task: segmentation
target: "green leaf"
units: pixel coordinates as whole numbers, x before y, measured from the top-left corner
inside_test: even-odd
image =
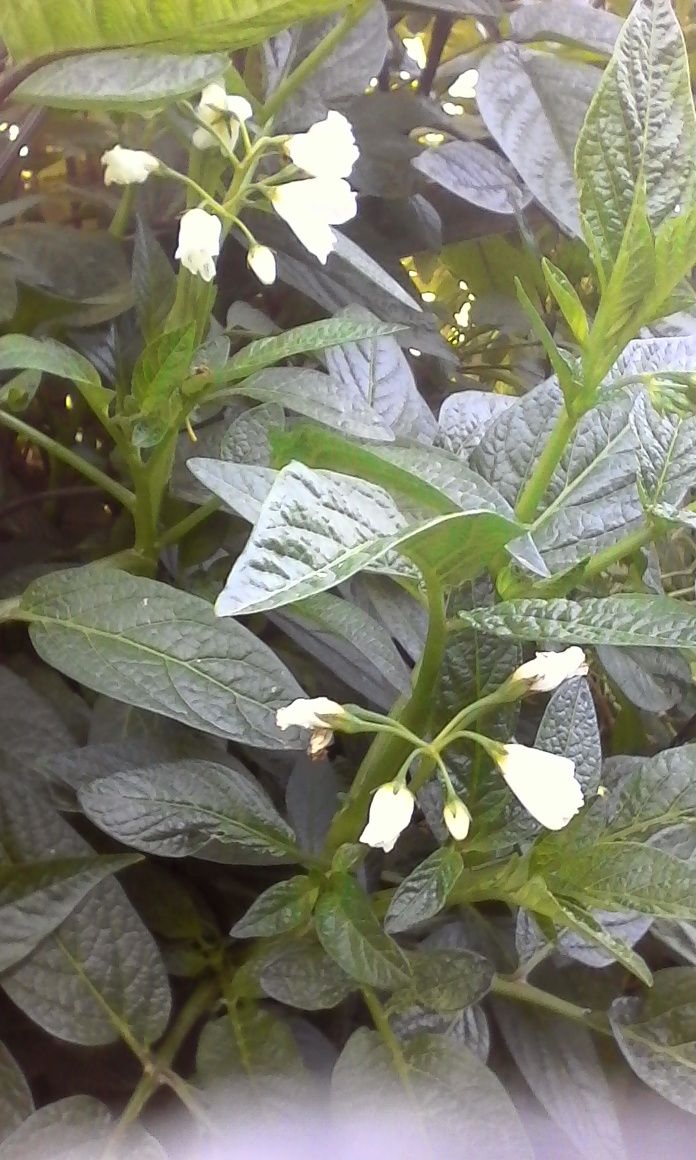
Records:
[[[629,420],[636,438],[641,485],[651,504],[662,503],[678,506],[683,501],[691,486],[696,468],[696,417],[683,419],[673,414],[661,414],[656,411],[646,394],[641,392],[636,399]]]
[[[309,920],[319,891],[306,876],[298,876],[291,879],[274,884],[257,897],[243,917],[234,924],[229,934],[236,938],[270,937],[304,926]]]
[[[75,746],[76,740],[63,718],[49,702],[24,678],[3,665],[0,669],[0,752],[8,758],[7,763],[11,768],[14,763],[33,764],[38,755],[60,752]]]
[[[235,391],[262,402],[274,403],[350,435],[371,440],[389,440],[394,436],[357,389],[345,384],[340,386],[328,375],[321,371],[291,367],[268,369],[247,379]]]
[[[563,397],[555,378],[533,389],[496,415],[487,427],[478,445],[471,455],[470,466],[500,492],[510,505],[514,507],[561,411],[563,404]]]
[[[55,52],[145,45],[168,46],[188,53],[233,48],[262,42],[266,37],[297,22],[318,17],[339,7],[333,0],[210,0],[202,14],[193,0],[165,0],[153,7],[148,0],[134,0],[126,7],[118,0],[70,0],[66,3],[45,5],[44,0],[28,0],[20,16],[11,0],[2,0],[0,7],[0,33],[14,59],[18,61]]]
[[[144,416],[161,411],[174,390],[180,386],[188,371],[195,346],[195,322],[189,325],[166,332],[146,346],[134,367],[132,383],[132,392]]]
[[[383,488],[336,473],[315,471],[293,462],[278,474],[246,547],[237,560],[215,605],[219,616],[240,615],[273,608],[323,592],[364,569],[384,560],[383,570],[413,575],[406,562],[383,558],[395,548],[435,569],[444,583],[461,582],[482,569],[518,527],[509,518],[496,513],[484,499],[472,499],[468,510],[409,523]]]
[[[575,288],[564,272],[547,258],[542,257],[542,266],[547,285],[554,297],[575,340],[581,345],[587,340],[589,328],[586,312],[581,300]]]
[[[155,235],[141,216],[137,214],[133,250],[131,279],[137,316],[141,331],[146,340],[152,339],[159,330],[173,303],[176,284],[176,277],[170,261]]]
[[[693,197],[696,142],[696,121],[691,93],[688,61],[681,30],[670,0],[641,0],[633,9],[623,27],[580,134],[576,155],[576,167],[585,235],[596,262],[605,279],[618,256],[637,190],[645,186],[647,219],[654,231],[678,206],[689,207]]]
[[[96,825],[122,842],[148,853],[177,857],[195,854],[212,840],[234,844],[264,856],[285,857],[294,850],[294,836],[263,790],[245,770],[205,761],[185,760],[138,769],[99,779],[79,790],[79,798],[83,809]]]
[[[270,437],[272,432],[284,430],[285,424],[284,409],[279,404],[269,402],[246,410],[229,425],[220,445],[220,454],[223,459],[238,463],[271,467]]]
[[[410,928],[433,917],[443,909],[451,891],[463,872],[464,865],[461,854],[452,847],[443,847],[430,855],[400,883],[393,895],[384,921],[385,929],[390,933],[396,933]]]
[[[27,104],[55,108],[78,110],[98,109],[141,112],[199,92],[207,84],[217,79],[224,73],[227,61],[223,54],[190,56],[116,49],[56,60],[35,71],[14,90],[13,99]]]
[[[588,683],[583,677],[562,683],[554,692],[547,705],[538,729],[534,744],[536,748],[569,758],[575,762],[575,774],[587,798],[595,794],[599,785],[602,763],[602,749],[597,715]]]
[[[492,608],[477,609],[459,614],[464,627],[477,629],[497,636],[523,640],[546,640],[567,644],[604,644],[653,647],[687,648],[696,646],[696,615],[691,607],[666,596],[653,596],[645,594],[620,594],[607,597],[592,597],[579,600],[557,599],[550,600],[522,599],[503,602]]]
[[[185,463],[191,473],[207,491],[219,497],[225,506],[243,519],[253,524],[258,520],[264,503],[277,477],[277,472],[269,468],[250,464],[195,457],[191,456]]]
[[[91,890],[106,878],[138,860],[136,856],[126,855],[101,856],[94,855],[85,857],[53,858],[24,862],[14,865],[0,860],[0,919],[3,925],[3,940],[0,950],[0,971],[5,970],[27,956],[43,939],[60,925]]]
[[[452,141],[444,144],[425,150],[412,161],[413,166],[428,179],[466,201],[495,213],[510,214],[523,210],[531,201],[531,194],[522,187],[514,169],[503,157],[476,141]]]
[[[317,935],[324,949],[350,977],[361,983],[383,989],[399,988],[408,980],[411,972],[408,961],[396,943],[384,932],[373,911],[369,898],[355,880],[345,874],[334,876],[329,890],[321,896],[316,906],[314,918]]]
[[[326,365],[333,379],[347,390],[356,389],[396,438],[428,443],[432,443],[436,430],[436,424],[430,409],[418,391],[415,378],[410,366],[398,343],[391,334],[379,334],[380,321],[367,308],[353,305],[343,309],[344,321],[367,328],[372,326],[374,334],[355,335],[355,340],[332,346],[326,353]]]
[[[621,19],[612,12],[601,10],[590,10],[581,0],[567,0],[561,7],[552,0],[538,0],[535,4],[517,9],[509,14],[511,39],[522,41],[549,41],[571,46],[581,45],[591,50],[610,55],[621,27]]]
[[[25,335],[11,334],[0,337],[0,371],[11,369],[29,369],[52,374],[89,388],[100,388],[100,379],[93,366],[80,354],[54,339],[36,339]]]
[[[301,694],[299,686],[270,649],[237,622],[217,620],[209,603],[160,583],[95,565],[56,573],[33,582],[23,595],[21,612],[30,622],[30,636],[39,656],[71,677],[119,700],[178,720],[203,731],[261,746],[296,747],[297,739],[280,732],[275,724],[275,710]]]
[[[239,1004],[230,1006],[226,1014],[207,1023],[200,1034],[196,1055],[196,1068],[199,1079],[207,1087],[247,1080],[258,1086],[258,1098],[263,1103],[264,1089],[272,1076],[275,1083],[279,1076],[298,1077],[302,1072],[302,1065],[290,1028],[270,1012],[251,1005]]]
[[[332,1079],[332,1096],[338,1107],[352,1112],[357,1106],[365,1117],[383,1117],[385,1107],[398,1106],[400,1139],[419,1141],[425,1138],[434,1153],[445,1155],[453,1140],[465,1140],[467,1152],[481,1160],[531,1160],[532,1154],[530,1146],[513,1104],[499,1079],[471,1051],[442,1036],[421,1035],[400,1045],[399,1055],[395,1057],[378,1033],[362,1028],[353,1033],[336,1064]]]
[[[559,348],[539,312],[522,285],[521,281],[516,276],[515,283],[517,298],[531,325],[532,331],[541,345],[558,379],[566,401],[566,405],[570,411],[576,392],[575,376],[573,367]]]
[[[0,1141],[2,1141],[33,1113],[34,1105],[28,1083],[18,1065],[4,1044],[0,1043]]]
[[[568,930],[579,936],[585,945],[589,945],[604,953],[609,959],[620,963],[635,976],[648,986],[652,985],[653,977],[648,965],[626,940],[615,936],[586,909],[566,900],[556,899],[558,912],[554,920],[559,927],[567,926]],[[565,952],[568,941],[567,934],[559,939],[559,948]]]
[[[580,234],[576,186],[573,171],[573,155],[582,123],[601,74],[589,65],[569,60],[560,55],[536,51],[505,42],[496,46],[481,60],[476,95],[479,108],[487,128],[533,194],[547,211],[571,234]]]
[[[213,377],[216,383],[238,382],[274,364],[300,354],[321,351],[350,342],[376,338],[386,335],[391,335],[404,329],[403,325],[382,322],[373,315],[369,318],[336,317],[302,325],[288,330],[281,334],[258,339],[242,349]]]
[[[446,949],[423,949],[409,956],[414,978],[406,987],[399,989],[390,1001],[390,1010],[403,1010],[415,1005],[441,1013],[454,1013],[472,1005],[488,993],[495,973],[493,964],[475,952],[456,948]]]
[[[599,1055],[589,1031],[568,1021],[522,1004],[496,998],[493,1005],[496,1019],[508,1049],[530,1088],[551,1118],[582,1157],[602,1156],[608,1160],[627,1160],[619,1118]]]
[[[674,649],[638,648],[619,648],[609,645],[598,645],[596,654],[611,681],[631,703],[644,710],[656,713],[667,711],[680,702],[692,685],[693,680],[689,664],[683,655]]]
[[[67,1097],[43,1106],[28,1117],[0,1147],[0,1160],[24,1160],[28,1157],[51,1155],[51,1160],[88,1160],[103,1153],[108,1146],[111,1152],[112,1137],[116,1122],[106,1106],[92,1096],[78,1095]],[[136,1154],[140,1160],[167,1160],[160,1144],[138,1124],[128,1126],[120,1137],[113,1152],[114,1160],[124,1160]]]
[[[144,1046],[159,1038],[168,1022],[171,1000],[166,974],[155,942],[113,876],[91,889],[59,926],[39,943],[28,957],[0,975],[0,984],[8,996],[30,1019],[56,1038],[87,1046],[111,1043],[121,1037]],[[3,822],[2,844],[25,863],[42,859],[49,848],[57,859],[95,858],[92,850],[47,802],[36,786],[29,790],[14,778],[0,780],[0,805]]]
[[[272,950],[262,961],[259,977],[259,982],[265,994],[279,1002],[308,1011],[328,1009],[337,1006],[358,986],[317,943],[306,938],[300,941],[288,942],[279,949]]]
[[[41,372],[32,370],[26,370],[19,373],[0,386],[0,405],[7,410],[13,412],[20,412],[26,409],[33,400],[41,382]]]
[[[640,1078],[667,1100],[691,1113],[696,1113],[696,1086],[694,1082],[694,1047],[696,1043],[696,969],[689,967],[674,967],[656,972],[653,989],[640,995],[615,999],[610,1010],[611,1025],[618,1044],[629,1065]]]

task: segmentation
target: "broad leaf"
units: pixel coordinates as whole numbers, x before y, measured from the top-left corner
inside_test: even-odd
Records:
[[[463,872],[463,861],[460,853],[452,847],[443,847],[429,856],[401,882],[391,899],[385,920],[385,929],[390,933],[396,933],[410,928],[433,917],[445,907],[449,894]]]
[[[128,1126],[116,1143],[111,1140],[117,1122],[106,1106],[92,1096],[78,1095],[64,1098],[45,1105],[30,1115],[6,1140],[0,1148],[0,1160],[24,1160],[28,1157],[51,1155],[52,1160],[90,1160],[108,1147],[115,1160],[126,1160],[136,1154],[140,1160],[166,1160],[165,1153],[157,1140],[138,1124]]]
[[[437,442],[442,444],[445,448],[465,460],[482,439],[489,425],[496,417],[515,403],[512,397],[477,390],[451,393],[443,402],[439,411],[438,422],[440,433]]]
[[[318,892],[307,876],[298,876],[289,880],[276,883],[258,896],[241,919],[234,924],[229,934],[236,938],[271,937],[304,926],[310,918]]]
[[[34,1112],[34,1105],[31,1093],[25,1077],[11,1054],[4,1045],[0,1042],[0,1141],[2,1141],[26,1119]]]
[[[305,1010],[320,1010],[334,1007],[345,999],[358,986],[315,941],[308,939],[294,942],[287,942],[282,948],[271,951],[261,964],[259,982],[265,994],[279,1002]]]
[[[619,1119],[599,1056],[589,1031],[538,1009],[501,999],[494,999],[494,1012],[507,1047],[534,1094],[580,1155],[590,1160],[600,1155],[608,1160],[627,1160]]]
[[[301,1061],[289,1027],[270,1012],[256,1007],[239,1004],[230,1006],[226,1014],[207,1023],[200,1034],[196,1055],[196,1068],[198,1076],[206,1087],[225,1084],[227,1089],[230,1082],[248,1081],[254,1086],[254,1099],[261,1103],[271,1087],[270,1078],[276,1083],[278,1077],[298,1077],[302,1071]]]
[[[390,335],[404,329],[401,325],[383,322],[374,316],[366,317],[338,317],[294,327],[281,334],[258,339],[242,349],[213,377],[216,383],[237,382],[277,363],[300,354],[322,351],[351,342],[355,342]]]
[[[57,341],[49,338],[37,339],[24,335],[12,334],[0,336],[0,370],[15,369],[30,369],[52,374],[89,388],[100,388],[99,376],[90,362],[77,352]]]
[[[429,949],[423,948],[409,957],[413,975],[412,981],[393,996],[390,1002],[390,1009],[399,1010],[416,1005],[442,1013],[455,1013],[479,1001],[489,991],[495,973],[492,962],[475,952],[456,948]]]
[[[140,111],[195,94],[224,73],[227,59],[221,54],[188,56],[118,49],[57,60],[39,69],[14,89],[13,98],[20,102],[53,108],[84,110],[103,108],[107,110]]]
[[[610,645],[597,645],[597,655],[609,678],[631,703],[644,710],[655,713],[664,712],[678,704],[691,686],[693,679],[688,661],[676,649],[636,648],[620,648]]]
[[[278,474],[248,543],[232,569],[215,608],[219,616],[239,615],[278,607],[322,592],[379,561],[382,570],[410,575],[408,564],[383,558],[396,549],[408,553],[416,563],[422,558],[445,582],[462,581],[476,573],[512,535],[516,526],[509,518],[497,514],[486,501],[472,499],[468,510],[408,523],[385,490],[374,485],[331,472],[310,470],[299,463],[292,463]]]
[[[602,644],[655,647],[687,648],[696,646],[696,615],[690,606],[667,597],[642,594],[622,594],[603,598],[591,597],[579,600],[557,599],[548,600],[524,599],[503,602],[492,608],[479,609],[459,614],[464,627],[474,628],[497,636],[523,640],[546,640],[567,644]]]
[[[0,669],[0,755],[6,756],[7,764],[18,762],[33,765],[39,755],[56,753],[74,747],[78,740],[69,729],[64,719],[48,701],[36,691],[28,681],[2,665]]]
[[[32,583],[23,596],[21,612],[30,622],[30,636],[39,656],[71,677],[115,698],[170,717],[207,732],[257,745],[297,745],[292,736],[278,732],[274,718],[275,710],[301,694],[300,688],[271,650],[238,623],[217,621],[208,603],[160,583],[96,565],[52,574]]]
[[[659,502],[674,505],[680,505],[691,486],[696,468],[696,418],[681,419],[673,414],[660,414],[653,408],[647,395],[640,393],[630,414],[630,424],[635,434],[641,484],[650,504]]]
[[[186,466],[196,479],[210,492],[220,498],[226,507],[252,524],[256,522],[260,514],[264,503],[277,476],[277,472],[270,468],[248,464],[196,457],[192,457],[187,460]]]
[[[155,235],[139,214],[136,219],[131,276],[135,308],[142,333],[146,341],[153,338],[166,317],[173,302],[176,284],[176,278],[170,261]]]
[[[317,762],[304,753],[298,759],[292,770],[286,786],[286,807],[288,818],[296,835],[298,843],[302,850],[312,854],[320,854],[332,820],[338,809],[340,782],[328,761]]]
[[[575,773],[587,798],[593,795],[599,786],[602,761],[602,749],[596,711],[588,683],[583,677],[563,683],[552,695],[544,712],[535,740],[535,747],[573,760],[575,764]]]
[[[553,0],[537,0],[535,4],[523,6],[510,13],[510,31],[513,39],[519,41],[554,41],[564,45],[582,45],[589,49],[610,55],[621,27],[621,19],[612,12],[593,9],[581,0],[566,0],[560,5]]]
[[[588,107],[601,74],[589,65],[573,62],[560,56],[538,52],[508,43],[495,46],[482,60],[477,88],[477,101],[486,126],[539,202],[569,233],[580,234],[580,224],[573,164],[575,145]]]
[[[670,0],[643,0],[635,5],[620,34],[613,55],[590,108],[578,142],[576,162],[583,222],[588,242],[605,278],[617,257],[638,187],[645,183],[647,218],[654,230],[680,205],[683,209],[691,204],[694,187],[693,155],[696,148],[696,120],[690,86],[688,62],[682,34]]]
[[[493,212],[504,214],[512,214],[525,208],[532,196],[523,189],[514,169],[498,154],[475,141],[453,141],[421,153],[413,162],[414,167],[427,178],[464,200]]]
[[[195,328],[194,323],[184,327],[168,331],[154,339],[145,347],[133,370],[132,391],[142,413],[146,415],[155,414],[165,409],[170,396],[186,377],[195,346]]]
[[[347,875],[333,877],[331,888],[318,900],[314,918],[317,935],[325,951],[352,978],[363,984],[383,989],[399,988],[409,980],[410,970],[408,961],[396,943],[383,930],[374,914],[369,898],[355,880]]]
[[[285,857],[294,850],[294,836],[259,785],[242,769],[207,762],[191,760],[158,765],[101,778],[82,788],[79,794],[81,806],[95,824],[125,844],[150,853],[178,857],[194,854],[212,840],[236,845],[270,858]]]
[[[261,402],[275,403],[328,426],[360,438],[385,441],[393,438],[392,433],[355,385],[337,382],[330,376],[320,371],[290,367],[265,370],[246,379],[237,391]]]
[[[640,1078],[667,1100],[692,1113],[696,1113],[696,1089],[694,1083],[694,1048],[696,1041],[696,970],[690,967],[673,967],[656,973],[654,987],[641,995],[615,999],[610,1011],[611,1024],[618,1044],[628,1063]]]
[[[44,4],[43,0],[29,0],[20,15],[11,0],[3,0],[0,10],[0,30],[11,54],[17,61],[63,50],[98,49],[137,45],[164,45],[187,52],[233,48],[261,42],[269,35],[298,21],[333,11],[337,5],[329,0],[234,0],[211,0],[202,17],[192,0],[168,0],[153,7],[147,0],[135,0],[126,7],[117,0],[74,0],[65,5]]]

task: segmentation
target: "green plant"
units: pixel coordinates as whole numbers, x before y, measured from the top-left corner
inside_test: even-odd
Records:
[[[288,1012],[340,1012],[321,1023],[338,1058],[332,1083],[341,1099],[401,1083],[417,1118],[477,1117],[477,1100],[505,1123],[518,1156],[531,1148],[504,1085],[486,1065],[491,1019],[539,1100],[583,1155],[623,1153],[604,1068],[626,1063],[669,1102],[696,1112],[692,1085],[696,818],[693,569],[696,345],[691,270],[696,260],[696,126],[687,48],[670,0],[638,0],[626,20],[583,6],[465,4],[461,21],[435,16],[420,77],[392,93],[387,45],[387,10],[357,2],[321,25],[284,26],[321,17],[337,4],[217,5],[207,25],[180,4],[159,15],[94,0],[74,22],[55,12],[32,28],[0,4],[3,35],[24,73],[13,100],[89,114],[104,154],[110,233],[68,240],[107,268],[130,251],[130,277],[75,295],[53,292],[30,270],[31,255],[57,244],[37,222],[0,229],[1,274],[14,289],[0,345],[0,422],[14,447],[40,448],[52,467],[44,509],[85,478],[108,518],[28,558],[32,573],[9,567],[0,612],[10,665],[2,671],[0,872],[6,885],[0,989],[44,1033],[84,1047],[123,1041],[143,1070],[115,1118],[101,1105],[50,1103],[38,1113],[12,1054],[0,1055],[10,1094],[0,1114],[9,1149],[56,1118],[95,1148],[160,1147],[136,1121],[162,1085],[209,1129],[213,1083],[249,1079],[260,1101],[295,1098],[305,1070]],[[442,100],[462,50],[477,55],[481,144],[460,122],[444,142]],[[380,265],[379,198],[416,238],[432,238],[436,201],[446,237],[398,251],[435,313],[422,309],[389,256]],[[419,187],[401,200],[377,160],[382,147]],[[180,212],[176,275],[154,229]],[[416,385],[412,363],[444,397],[438,421]],[[441,334],[464,288],[473,299],[470,321]],[[484,238],[450,232],[483,209],[490,228]],[[397,109],[383,146],[368,123]],[[269,309],[225,297],[232,281],[258,300]],[[92,436],[94,456],[75,446],[75,420]],[[551,95],[569,94],[568,114],[553,119]],[[603,1127],[586,1118],[593,1099],[606,1108]]]

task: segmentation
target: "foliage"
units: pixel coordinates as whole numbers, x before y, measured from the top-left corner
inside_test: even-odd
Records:
[[[394,0],[216,0],[215,4],[71,3],[19,6],[2,0],[0,30],[15,64],[4,76],[16,146],[58,153],[16,198],[6,164],[0,220],[0,640],[0,992],[0,1158],[47,1146],[52,1156],[165,1155],[139,1117],[157,1090],[214,1132],[220,1083],[266,1110],[288,1109],[329,1075],[335,1102],[378,1112],[389,1093],[406,1092],[410,1133],[461,1124],[471,1156],[534,1156],[536,1122],[488,1047],[496,1034],[559,1133],[559,1154],[628,1156],[612,1079],[628,1070],[667,1102],[691,1113],[696,965],[695,539],[696,399],[696,123],[689,70],[694,38],[683,4]],[[47,1052],[50,1063],[35,1086],[32,1059]]]

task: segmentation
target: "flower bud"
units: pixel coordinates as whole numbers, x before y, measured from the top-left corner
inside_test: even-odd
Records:
[[[465,804],[457,797],[453,797],[446,802],[443,811],[444,824],[453,838],[459,841],[464,840],[468,834],[471,822],[471,815]]]
[[[175,256],[192,274],[200,276],[206,282],[212,281],[216,273],[215,260],[220,250],[221,224],[220,219],[199,207],[184,212],[180,222],[178,245]]]
[[[101,162],[105,169],[104,176],[104,185],[116,184],[120,185],[141,184],[147,180],[148,176],[159,168],[161,162],[152,154],[145,151],[128,149],[117,145],[102,155]]]
[[[396,782],[388,782],[379,787],[374,794],[370,807],[368,823],[360,836],[360,842],[375,848],[382,848],[386,853],[393,849],[399,836],[408,825],[411,819],[415,804],[415,798],[407,787]]]
[[[275,256],[272,250],[263,245],[254,244],[250,248],[247,255],[247,264],[262,284],[271,285],[275,282],[277,273]]]

